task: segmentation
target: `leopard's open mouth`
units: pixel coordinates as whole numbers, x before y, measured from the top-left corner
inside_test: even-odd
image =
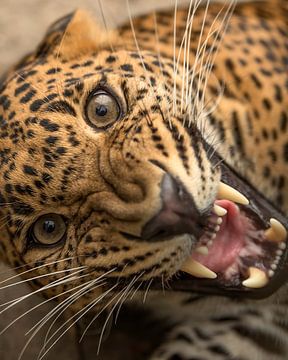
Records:
[[[282,213],[256,190],[248,184],[223,162],[222,175],[222,181],[238,191],[234,191],[228,187],[222,189],[209,218],[207,230],[199,239],[190,256],[181,268],[182,275],[170,283],[171,288],[178,290],[231,294],[239,292],[246,296],[257,297],[266,297],[275,291],[286,281],[288,268],[287,233],[288,221]]]
[[[193,246],[190,256],[184,262],[173,278],[169,282],[169,289],[192,292],[201,292],[231,296],[236,294],[248,297],[262,298],[270,295],[286,282],[288,269],[288,251],[287,238],[288,220],[280,210],[224,162],[222,160],[221,167],[222,176],[216,201],[209,214],[205,214],[202,222],[196,222],[190,217],[193,212],[193,201],[169,174],[165,176],[162,185],[162,196],[163,206],[160,212],[151,220],[147,224],[139,238],[123,234],[127,239],[157,241],[166,240],[178,234],[191,234],[191,242]],[[160,289],[164,286],[162,279],[153,278],[153,284],[151,288]]]

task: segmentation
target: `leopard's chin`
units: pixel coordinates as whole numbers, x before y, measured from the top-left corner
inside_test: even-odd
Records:
[[[263,298],[269,296],[285,283],[287,279],[288,263],[287,235],[288,221],[280,210],[238,175],[223,162],[222,175],[222,181],[238,191],[234,194],[228,193],[232,188],[224,188],[220,193],[209,218],[207,229],[197,242],[190,255],[184,262],[174,278],[169,283],[169,288],[175,290],[222,294],[227,296],[240,295],[247,297]]]

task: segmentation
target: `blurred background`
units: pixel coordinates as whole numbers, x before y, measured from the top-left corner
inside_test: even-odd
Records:
[[[0,73],[6,67],[35,46],[39,42],[47,27],[58,18],[78,8],[83,8],[87,9],[93,13],[100,23],[102,22],[99,0],[17,0],[0,0]],[[114,27],[121,23],[127,19],[127,4],[126,0],[101,0],[105,19],[110,27]],[[168,8],[174,5],[175,0],[129,0],[132,14],[144,13],[156,8]],[[188,0],[178,0],[179,4],[188,2]]]

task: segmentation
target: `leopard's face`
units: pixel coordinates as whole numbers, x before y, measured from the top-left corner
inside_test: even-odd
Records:
[[[207,155],[199,132],[191,120],[191,115],[187,109],[181,109],[178,99],[175,112],[171,89],[175,86],[179,87],[179,80],[173,75],[173,64],[169,59],[160,66],[156,55],[144,52],[141,59],[137,52],[120,50],[114,52],[103,50],[97,53],[62,61],[57,59],[58,54],[48,55],[44,61],[35,61],[11,76],[1,94],[2,105],[1,112],[1,203],[6,204],[1,210],[9,238],[2,246],[11,263],[36,267],[35,273],[60,272],[54,276],[37,281],[43,285],[62,277],[64,269],[82,270],[81,275],[88,274],[84,279],[106,276],[114,279],[136,278],[141,281],[157,277],[165,280],[178,271],[204,227],[217,193],[220,179],[220,170]],[[69,281],[66,286],[75,286],[75,282]],[[181,216],[186,217],[186,222],[179,221]]]
[[[60,21],[37,51],[9,74],[1,92],[0,143],[1,167],[0,188],[1,215],[5,229],[1,250],[8,262],[16,266],[28,266],[28,276],[40,277],[32,283],[50,296],[55,293],[69,296],[73,289],[81,288],[85,296],[80,297],[75,306],[99,300],[101,306],[101,294],[110,295],[120,287],[150,286],[154,280],[163,283],[182,270],[198,278],[215,279],[218,273],[220,286],[244,290],[243,277],[260,259],[265,264],[267,272],[279,249],[283,252],[283,231],[276,240],[272,233],[267,251],[264,233],[271,213],[258,213],[261,206],[274,212],[276,217],[284,223],[283,216],[268,204],[266,199],[258,199],[254,190],[247,187],[230,168],[222,163],[203,137],[200,126],[208,115],[200,102],[189,93],[188,102],[183,102],[183,68],[180,61],[177,68],[169,56],[161,59],[151,51],[138,52],[128,47],[124,50],[118,45],[119,39],[105,39],[105,35],[96,33],[86,16],[79,12],[73,17],[66,18],[64,36],[59,40],[59,30],[63,25]],[[209,241],[221,236],[220,243],[231,234],[233,225],[240,236],[260,237],[261,246],[260,250],[241,240],[241,249],[247,251],[250,263],[235,270],[227,269],[205,254]],[[250,199],[221,183],[221,176],[248,196],[257,198],[247,207]],[[85,35],[83,39],[79,39],[79,25]],[[198,252],[191,261],[191,254],[196,247]],[[84,26],[92,27],[93,32],[85,31]],[[241,207],[241,216],[237,215],[238,208],[235,202]],[[243,233],[243,227],[248,228],[249,235]],[[267,277],[259,284],[264,288]],[[109,49],[112,40],[113,52]]]

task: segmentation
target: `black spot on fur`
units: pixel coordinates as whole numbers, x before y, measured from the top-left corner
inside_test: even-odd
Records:
[[[60,128],[58,124],[54,123],[53,123],[48,119],[43,119],[40,121],[40,125],[47,131],[50,132],[54,132],[59,130],[59,128]]]
[[[133,66],[130,64],[124,64],[120,66],[121,70],[123,70],[129,72],[133,72]]]
[[[37,170],[31,166],[27,165],[24,165],[23,167],[24,173],[28,175],[37,176]]]
[[[61,69],[59,68],[53,68],[49,69],[46,73],[48,75],[55,74],[61,72]]]
[[[255,74],[251,74],[251,78],[253,82],[256,86],[258,88],[262,88],[262,84],[258,78]]]
[[[36,94],[37,93],[35,89],[33,89],[31,90],[24,95],[20,100],[20,103],[24,104],[29,102]]]
[[[71,116],[76,117],[76,112],[74,108],[67,102],[63,100],[59,100],[51,103],[47,106],[46,110],[50,112],[57,112],[59,113],[73,115]]]
[[[25,203],[22,202],[17,199],[10,199],[15,201],[11,201],[11,206],[13,210],[16,215],[23,215],[27,216],[33,214],[34,212],[34,210],[29,204]]]
[[[3,95],[1,96],[0,97],[0,104],[3,108],[4,110],[8,110],[11,104],[11,102],[7,95]]]
[[[287,162],[288,164],[288,142],[284,145],[283,150],[283,157],[286,163]]]
[[[281,131],[285,132],[287,130],[288,122],[288,117],[287,113],[283,111],[281,114],[280,119],[280,127]]]
[[[15,89],[14,96],[16,96],[16,97],[23,92],[27,90],[30,86],[30,84],[29,83],[25,83],[23,84],[17,88]]]
[[[115,62],[117,59],[115,56],[110,55],[110,57],[109,55],[106,59],[106,62],[110,64]]]

